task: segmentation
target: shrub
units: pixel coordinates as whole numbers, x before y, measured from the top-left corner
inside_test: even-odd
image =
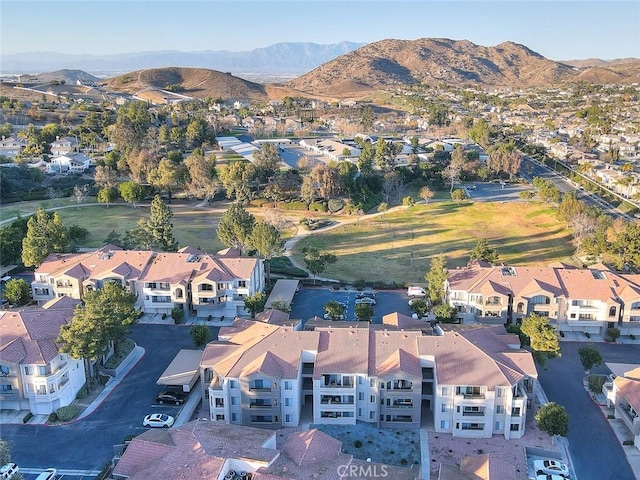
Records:
[[[564,331],[559,331],[559,335],[564,338],[565,334]]]
[[[636,335],[630,334],[629,336],[631,340],[635,340],[636,337],[634,336]]]
[[[605,381],[603,376],[598,375],[590,375],[588,379],[588,386],[590,391],[594,393],[601,393]]]
[[[76,396],[76,399],[82,399],[86,397],[88,393],[87,390],[86,385],[84,385],[78,392]]]
[[[171,316],[174,321],[174,324],[179,324],[181,321],[183,317],[183,311],[178,305],[171,310]]]
[[[341,199],[331,199],[330,201],[329,199],[327,206],[329,211],[333,213],[335,213],[339,211],[344,208],[345,204],[343,200]]]
[[[322,202],[313,202],[308,206],[309,211],[324,212],[328,211],[327,210],[326,204]]]
[[[607,329],[607,335],[611,340],[615,342],[620,336],[621,333],[619,329],[614,327],[612,327]]]
[[[379,204],[377,210],[379,212],[386,212],[389,208],[389,204],[385,202],[383,202]]]
[[[65,422],[72,420],[77,417],[80,412],[80,408],[76,405],[71,405],[67,406],[58,408],[56,412],[58,417],[60,421]]]
[[[48,418],[48,422],[53,423],[58,421],[59,419],[57,414],[55,413],[57,412],[54,412],[50,413]]]
[[[364,279],[359,279],[354,282],[354,287],[358,289],[359,290],[363,290],[366,285],[366,283]]]
[[[34,413],[28,412],[23,418],[23,423],[25,424],[29,422],[34,415],[32,414]]]
[[[588,338],[590,338],[590,333],[589,332],[585,332],[585,336]]]
[[[308,205],[305,203],[301,201],[294,201],[292,202],[283,202],[279,204],[279,207],[284,210],[305,210],[303,211],[309,210]]]
[[[362,446],[362,442],[360,440],[356,440],[354,443],[354,447],[357,448],[361,448]]]
[[[166,320],[167,315],[166,313],[163,313],[161,318],[164,320],[165,318]]]
[[[402,202],[403,206],[410,206],[408,207],[415,205],[415,200],[410,196],[405,196],[404,198],[403,196]]]
[[[406,465],[408,464],[408,460],[406,458],[402,458],[400,461],[401,466],[402,465]]]

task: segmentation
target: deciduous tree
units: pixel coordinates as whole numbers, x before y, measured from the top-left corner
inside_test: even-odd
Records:
[[[66,252],[68,248],[67,232],[58,213],[48,213],[41,207],[35,214],[30,217],[27,223],[27,233],[22,242],[22,260],[25,266],[38,266],[51,253],[57,252],[59,253]]]
[[[99,203],[105,203],[108,209],[109,208],[109,204],[114,203],[118,197],[118,193],[116,189],[112,187],[105,187],[98,191],[96,198]]]
[[[131,203],[134,208],[136,207],[136,204],[144,198],[145,192],[144,188],[139,184],[132,181],[128,181],[123,183],[119,185],[118,189],[121,196],[127,203]]]
[[[201,348],[205,346],[209,342],[210,338],[210,333],[209,329],[207,325],[193,325],[190,330],[190,335],[196,348]]]
[[[569,420],[568,415],[564,407],[554,402],[549,402],[540,407],[540,408],[536,414],[535,418],[540,429],[550,435],[559,435],[565,437],[568,435],[569,429]]]
[[[31,292],[29,284],[24,279],[11,279],[6,284],[3,293],[4,299],[17,306],[22,306],[28,304],[31,298]]]
[[[253,319],[258,313],[263,311],[267,298],[265,294],[261,292],[257,292],[252,295],[244,298],[244,308],[248,311]]]
[[[270,265],[271,259],[280,255],[284,252],[284,240],[281,238],[280,233],[274,226],[264,221],[258,221],[253,227],[250,234],[249,241],[251,247],[257,251],[260,256],[264,259],[265,267],[265,272],[267,284],[270,284]]]
[[[555,327],[549,323],[549,318],[533,313],[523,319],[521,329],[522,332],[529,337],[531,348],[538,352],[555,355],[560,351],[560,347],[558,338]]]
[[[603,359],[601,354],[599,350],[592,346],[585,346],[578,349],[578,353],[582,364],[585,370],[589,371],[595,366],[601,365]]]
[[[338,259],[335,255],[323,252],[312,246],[302,248],[303,257],[305,264],[314,277],[314,284],[317,275],[325,271],[328,265],[335,263]]]

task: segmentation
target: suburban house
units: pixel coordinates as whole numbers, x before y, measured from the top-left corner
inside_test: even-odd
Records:
[[[88,169],[92,164],[92,159],[81,153],[66,153],[52,158],[47,168],[47,173],[81,173]]]
[[[50,301],[42,307],[0,312],[0,400],[3,409],[29,410],[34,414],[48,414],[54,412],[59,408],[71,404],[86,381],[83,359],[76,360],[65,354],[59,352],[56,342],[61,327],[71,321],[75,307],[80,301],[69,298],[61,298]]]
[[[300,141],[300,146],[306,149],[335,161],[341,161],[348,157],[353,157],[358,156],[361,152],[359,148],[347,144],[339,141],[328,139],[305,139]],[[349,152],[346,156],[345,154],[345,149]]]
[[[111,244],[93,252],[76,254],[50,254],[36,270],[32,290],[33,298],[41,303],[56,297],[65,296],[81,299],[85,291],[101,288],[106,281],[115,281],[138,296],[137,307],[146,313],[169,315],[174,307],[179,307],[188,314],[203,317],[215,317],[245,315],[244,297],[264,290],[264,269],[262,261],[256,258],[236,256],[234,251],[227,251],[225,255],[210,255],[194,248],[186,247],[175,253],[131,250],[123,250]]]
[[[622,420],[633,436],[634,446],[640,450],[640,367],[622,372],[616,377],[614,368],[614,378],[603,385],[603,392],[607,399],[608,406],[614,408],[614,417]]]
[[[59,156],[76,151],[78,147],[78,140],[74,137],[57,137],[55,141],[50,144],[51,154],[54,156]]]
[[[13,157],[19,154],[22,150],[27,144],[26,140],[13,136],[6,138],[3,135],[0,141],[0,154],[9,157]]]
[[[135,437],[124,451],[111,475],[116,480],[139,480],[153,478],[171,480],[209,478],[207,479],[251,480],[333,480],[345,477],[345,472],[352,472],[363,480],[377,478],[381,476],[402,480],[417,480],[421,477],[419,468],[407,468],[355,459],[352,455],[342,453],[342,442],[317,429],[304,431],[282,430],[274,431],[199,419],[167,430],[149,430]]]
[[[289,327],[248,320],[237,320],[233,327],[222,327],[218,341],[209,343],[205,349],[200,367],[204,398],[209,401],[211,420],[240,425],[276,428],[298,425],[303,414],[317,424],[354,424],[358,421],[372,423],[379,427],[420,427],[422,407],[433,413],[437,431],[478,438],[502,435],[506,438],[521,438],[537,372],[530,353],[522,350],[517,335],[506,334],[503,327],[480,327],[458,332],[446,332],[442,335],[428,335],[422,330],[404,330],[388,325],[317,326],[313,331],[299,331]]]
[[[609,327],[619,328],[622,335],[640,334],[640,275],[619,274],[600,264],[582,270],[565,265],[543,267],[495,266],[475,261],[465,267],[449,271],[445,287],[446,301],[458,310],[458,317],[465,323],[477,322],[491,324],[520,323],[523,318],[533,313],[547,317],[561,331],[576,331],[594,334],[604,334]]]

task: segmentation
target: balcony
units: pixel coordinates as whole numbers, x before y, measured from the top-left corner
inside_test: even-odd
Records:
[[[321,398],[321,404],[346,405],[354,405],[354,396],[330,396],[322,395]]]
[[[390,420],[386,420],[389,422],[394,423],[412,423],[413,419],[411,415],[393,415]]]
[[[252,409],[271,409],[274,405],[269,401],[270,402],[260,401],[256,400],[249,403],[249,407]]]
[[[387,406],[389,408],[413,408],[414,404],[413,405],[413,401],[394,401],[392,404]]]
[[[497,306],[502,305],[502,301],[500,300],[487,300],[484,304],[484,305],[493,306]]]
[[[463,416],[465,416],[480,417],[485,416],[485,412],[483,411],[463,411]]]

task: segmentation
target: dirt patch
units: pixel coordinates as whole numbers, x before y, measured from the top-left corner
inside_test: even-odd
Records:
[[[372,462],[378,462],[410,468],[413,465],[420,465],[421,460],[420,449],[420,437],[418,429],[379,429],[365,423],[358,423],[354,425],[311,425],[310,428],[317,428],[342,442],[342,451],[361,460],[366,460],[370,458]]]

